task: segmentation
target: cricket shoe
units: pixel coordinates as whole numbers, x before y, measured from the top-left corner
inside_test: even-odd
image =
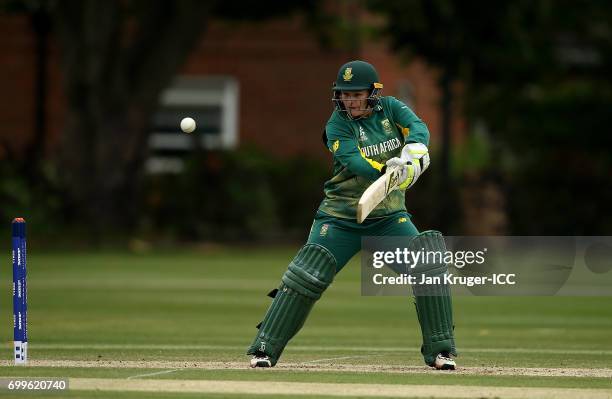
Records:
[[[253,368],[267,368],[272,367],[272,364],[270,358],[266,355],[262,353],[257,353],[251,358],[250,363],[250,367]]]
[[[448,352],[445,352],[438,354],[432,366],[436,369],[441,370],[455,370],[456,368],[456,363],[455,361]]]

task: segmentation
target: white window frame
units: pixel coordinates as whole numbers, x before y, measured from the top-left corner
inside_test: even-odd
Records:
[[[191,134],[182,133],[179,126],[181,118],[191,116],[186,114],[181,116],[176,122],[176,134],[163,133],[154,131],[150,134],[148,142],[150,150],[176,150],[188,152],[194,150],[194,143],[199,143],[201,148],[229,150],[236,148],[239,141],[239,83],[234,77],[222,75],[209,75],[207,76],[180,76],[175,78],[170,86],[163,91],[160,98],[161,107],[179,108],[183,106],[192,109],[201,106],[219,106],[221,110],[220,130],[218,134],[199,134],[197,129]],[[183,170],[183,161],[181,157],[160,156],[154,154],[147,160],[147,170],[152,173],[161,173],[165,172],[178,173]]]

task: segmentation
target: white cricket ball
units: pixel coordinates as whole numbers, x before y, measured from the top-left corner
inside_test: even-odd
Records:
[[[185,118],[183,118],[180,123],[181,130],[186,133],[192,133],[196,128],[196,124],[195,120],[189,117]]]

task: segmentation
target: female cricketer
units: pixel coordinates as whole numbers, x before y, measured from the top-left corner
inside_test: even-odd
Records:
[[[322,140],[333,156],[333,177],[324,184],[325,196],[317,212],[307,241],[289,265],[271,304],[247,353],[252,356],[250,367],[271,367],[276,364],[289,340],[300,330],[313,306],[332,282],[333,278],[360,249],[362,236],[405,236],[409,247],[446,251],[442,235],[435,231],[418,232],[405,208],[405,190],[413,186],[429,165],[428,143],[429,133],[427,127],[408,106],[393,97],[379,95],[383,86],[374,67],[365,61],[351,61],[341,67],[333,87],[333,101],[335,109],[325,127]],[[455,369],[456,350],[454,341],[451,297],[447,286],[441,286],[431,290],[418,292],[418,287],[413,287],[416,308],[422,334],[421,352],[426,364],[437,369]],[[391,192],[368,216],[361,224],[356,221],[357,202],[366,188],[391,166],[400,167],[400,189]],[[447,264],[420,265],[421,272],[430,276],[443,275],[447,270]]]

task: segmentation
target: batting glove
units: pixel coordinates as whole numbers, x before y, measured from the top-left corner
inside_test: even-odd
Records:
[[[401,156],[389,159],[386,163],[386,167],[394,167],[398,166],[403,167],[400,173],[400,183],[399,187],[402,191],[412,187],[416,182],[422,173],[429,167],[430,159],[427,147],[421,143],[408,143],[402,150]]]

